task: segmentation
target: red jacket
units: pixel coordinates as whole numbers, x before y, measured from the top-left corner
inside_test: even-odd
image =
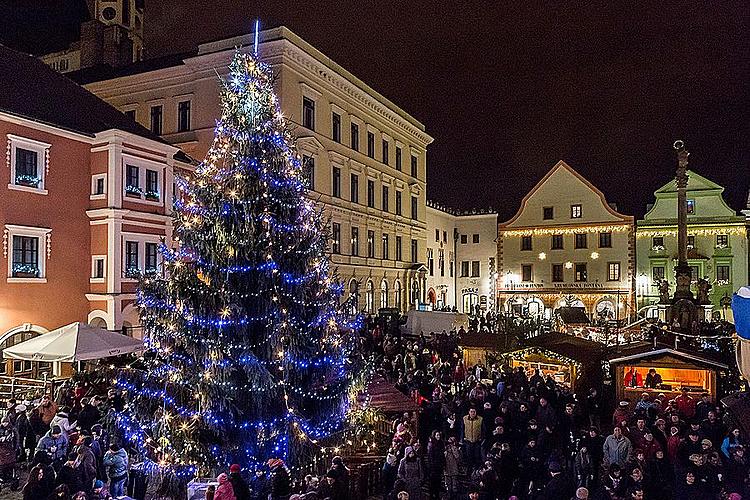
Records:
[[[689,419],[693,417],[695,413],[695,400],[688,395],[679,395],[675,400],[676,405],[679,412],[684,418]]]

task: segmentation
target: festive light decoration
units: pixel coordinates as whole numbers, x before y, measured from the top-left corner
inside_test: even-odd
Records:
[[[593,225],[569,226],[557,226],[517,229],[500,229],[502,236],[507,237],[532,236],[539,236],[559,234],[564,235],[568,235],[580,233],[621,232],[627,232],[634,227],[629,224],[619,224],[603,225],[591,224]]]
[[[746,228],[742,225],[734,225],[724,224],[720,226],[704,227],[697,227],[688,225],[688,235],[701,236],[732,235],[746,236]],[[677,236],[677,226],[662,226],[657,229],[643,229],[639,228],[636,232],[636,238],[651,238],[655,236]]]
[[[353,406],[351,372],[359,370],[351,355],[363,320],[346,316],[347,304],[339,305],[344,288],[332,278],[326,254],[328,237],[322,214],[306,196],[300,158],[273,91],[271,69],[252,55],[237,51],[222,86],[222,117],[217,121],[214,143],[190,179],[177,179],[179,201],[175,202],[176,249],[161,245],[166,278],[158,274],[140,274],[137,299],[145,334],[144,360],[119,371],[113,383],[127,393],[128,406],[115,417],[125,437],[147,457],[146,470],[164,480],[211,473],[235,463],[251,471],[272,457],[285,459],[294,468],[306,448],[343,430]]]

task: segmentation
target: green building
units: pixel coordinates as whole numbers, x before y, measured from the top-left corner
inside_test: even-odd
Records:
[[[709,296],[715,311],[725,312],[721,301],[723,297],[731,297],[733,291],[748,283],[748,246],[745,215],[739,215],[727,205],[722,196],[724,188],[689,169],[687,190],[688,210],[688,260],[693,276],[692,293],[697,294],[696,284],[698,279],[705,278],[712,286]],[[677,264],[678,255],[677,240],[677,191],[676,182],[672,180],[655,192],[655,202],[643,219],[637,221],[636,236],[636,295],[639,308],[659,302],[659,283],[666,278],[670,283],[670,296],[675,286],[674,268]]]

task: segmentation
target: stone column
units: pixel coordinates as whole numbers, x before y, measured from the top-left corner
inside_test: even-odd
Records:
[[[691,272],[687,260],[687,201],[686,194],[688,179],[686,171],[688,163],[689,152],[685,148],[684,142],[679,140],[674,143],[674,147],[677,152],[678,164],[676,173],[677,197],[678,251],[678,264],[675,269],[676,279],[676,288],[674,294],[674,300],[687,299],[692,300],[693,296],[690,289],[691,279]]]

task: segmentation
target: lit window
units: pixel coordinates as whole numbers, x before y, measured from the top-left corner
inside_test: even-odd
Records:
[[[12,189],[34,192],[40,194],[46,194],[45,185],[45,177],[48,166],[50,144],[45,143],[8,134],[10,153],[11,183],[7,186]]]
[[[340,254],[341,250],[341,224],[333,222],[332,227],[332,253],[336,254]]]
[[[587,282],[587,265],[584,263],[576,263],[575,266],[575,282]]]
[[[620,281],[620,262],[609,262],[608,265],[608,281]]]
[[[687,199],[689,200],[686,200],[687,204],[687,214],[690,215],[695,213],[695,200],[691,199]]]
[[[727,248],[729,245],[729,236],[726,234],[720,234],[716,236],[716,247],[719,248]]]
[[[140,176],[139,167],[134,165],[126,165],[126,188],[125,186],[126,196],[140,198],[142,191],[140,187]]]
[[[309,190],[315,190],[315,161],[314,157],[308,156],[303,156],[302,166],[303,174],[303,180],[305,187]]]
[[[571,218],[581,218],[582,216],[582,206],[579,204],[573,204],[575,205],[571,205]]]
[[[652,268],[652,280],[655,284],[659,284],[663,279],[664,281],[665,273],[665,267],[661,266],[656,266]]]
[[[22,282],[31,281],[46,282],[46,260],[49,249],[49,237],[51,230],[44,228],[10,225],[5,226],[10,249],[8,263],[8,282]]]

